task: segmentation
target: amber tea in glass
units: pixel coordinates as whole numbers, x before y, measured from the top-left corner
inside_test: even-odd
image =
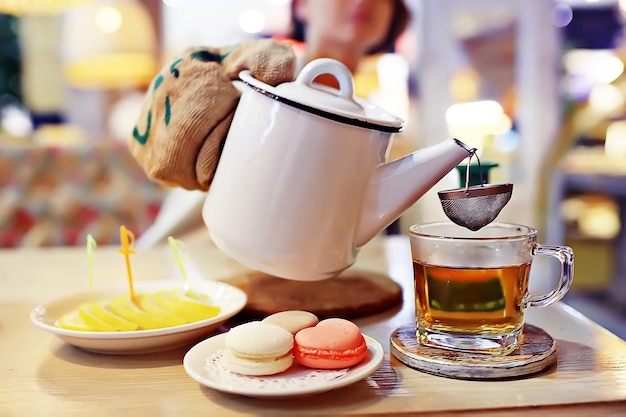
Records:
[[[410,227],[413,262],[416,315],[416,333],[419,343],[429,346],[471,352],[497,354],[508,354],[517,348],[521,340],[524,321],[524,312],[527,307],[546,306],[563,297],[571,285],[573,266],[573,254],[570,248],[562,246],[542,246],[537,243],[535,230],[525,226],[502,223],[491,224],[478,231],[473,232],[452,223],[443,222]],[[528,283],[532,259],[536,255],[554,256],[562,262],[562,272],[558,287],[549,294],[541,296],[529,296]]]

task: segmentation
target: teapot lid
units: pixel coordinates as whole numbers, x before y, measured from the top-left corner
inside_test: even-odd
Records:
[[[332,120],[351,125],[386,132],[393,133],[401,131],[405,125],[403,120],[387,112],[374,104],[358,98],[354,96],[354,84],[352,76],[348,68],[341,62],[328,58],[321,58],[310,62],[301,70],[294,82],[287,82],[274,87],[255,79],[248,70],[242,71],[239,75],[242,81],[257,91],[271,98],[297,108]],[[312,82],[315,78],[322,74],[331,74],[336,78],[339,84],[339,90]]]

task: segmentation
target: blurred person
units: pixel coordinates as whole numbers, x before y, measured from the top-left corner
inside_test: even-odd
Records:
[[[301,66],[317,58],[331,58],[344,63],[353,74],[357,74],[360,65],[366,57],[382,53],[393,51],[396,40],[405,29],[409,20],[409,13],[403,0],[292,0],[291,6],[292,28],[291,39],[305,43],[295,49],[303,58]],[[336,87],[336,82],[332,76],[321,77],[316,81]]]
[[[292,33],[286,41],[258,40],[238,45],[233,48],[192,48],[187,55],[216,60],[229,77],[236,79],[239,70],[248,68],[256,78],[271,85],[293,80],[298,71],[307,63],[318,58],[330,58],[343,62],[355,76],[355,92],[364,91],[363,96],[373,87],[359,89],[357,83],[359,71],[366,58],[393,51],[395,42],[404,31],[410,19],[409,12],[403,0],[293,0],[291,5]],[[156,141],[148,136],[164,136],[163,140],[175,145],[189,140],[189,132],[181,132],[179,141],[172,132],[150,131],[151,125],[158,126],[151,112],[155,104],[165,101],[157,92],[165,90],[162,95],[169,101],[168,90],[175,90],[175,85],[163,87],[170,79],[176,78],[193,100],[199,97],[195,86],[208,91],[223,80],[218,72],[202,71],[204,79],[181,84],[180,78],[185,74],[198,72],[198,68],[186,70],[184,58],[177,58],[163,69],[167,77],[157,76],[147,94],[143,113],[137,126],[145,119],[144,127],[145,134],[135,135],[135,140],[131,139],[131,149],[135,157],[153,180],[175,187],[166,198],[155,223],[137,241],[137,247],[148,246],[163,241],[170,235],[180,235],[203,226],[201,209],[215,169],[231,118],[225,114],[217,116],[209,104],[203,104],[207,109],[203,114],[212,116],[203,122],[214,125],[189,128],[187,122],[181,124],[205,141],[215,140],[220,143],[209,145],[211,163],[203,164],[204,178],[199,184],[195,179],[184,184],[177,178],[155,178],[151,171],[160,171],[159,163],[167,171],[168,167],[186,164],[178,157],[186,152],[171,149],[149,150],[143,145]],[[323,74],[314,81],[332,87],[339,87],[333,75]],[[405,143],[394,140],[392,155],[407,154],[410,150]],[[220,137],[206,139],[207,132]],[[188,160],[198,161],[198,155],[194,154]],[[291,45],[289,52],[284,49],[286,44]],[[216,106],[226,107],[221,100]],[[191,65],[197,65],[197,61],[189,60]],[[169,72],[176,75],[167,79]],[[269,73],[274,78],[265,79]],[[274,72],[272,66],[280,67]],[[185,108],[194,107],[186,103]],[[176,73],[172,72],[177,64]],[[230,115],[234,112],[235,102]],[[175,94],[180,97],[180,91]]]

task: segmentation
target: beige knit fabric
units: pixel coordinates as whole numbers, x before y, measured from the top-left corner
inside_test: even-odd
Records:
[[[240,94],[230,81],[238,79],[240,70],[249,69],[254,77],[268,84],[274,85],[293,80],[295,75],[296,58],[290,45],[267,39],[251,41],[225,48],[192,48],[185,51],[162,69],[155,77],[146,93],[141,113],[129,142],[131,152],[150,179],[168,186],[194,190],[208,190],[218,163],[221,152]]]

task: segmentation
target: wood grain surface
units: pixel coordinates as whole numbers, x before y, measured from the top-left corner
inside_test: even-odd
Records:
[[[408,239],[396,237],[375,241],[363,248],[356,267],[387,274],[403,287],[403,306],[355,320],[364,333],[378,340],[386,350],[381,367],[370,376],[347,387],[310,397],[273,400],[262,400],[221,393],[200,385],[189,377],[181,364],[186,348],[145,355],[111,356],[89,353],[69,346],[29,323],[29,312],[37,305],[88,288],[85,248],[28,249],[0,252],[0,417],[42,416],[139,417],[202,416],[375,416],[595,416],[626,415],[626,343],[562,303],[544,309],[528,309],[527,322],[542,328],[558,342],[558,363],[535,377],[501,381],[471,381],[439,377],[412,369],[390,354],[390,335],[395,329],[414,321],[412,274]],[[188,258],[185,264],[191,281],[209,279],[222,280],[246,270],[206,242],[186,242]],[[166,246],[138,252],[131,260],[135,279],[180,281],[180,274]],[[124,260],[115,247],[99,247],[95,254],[94,288],[118,284],[126,281]]]

